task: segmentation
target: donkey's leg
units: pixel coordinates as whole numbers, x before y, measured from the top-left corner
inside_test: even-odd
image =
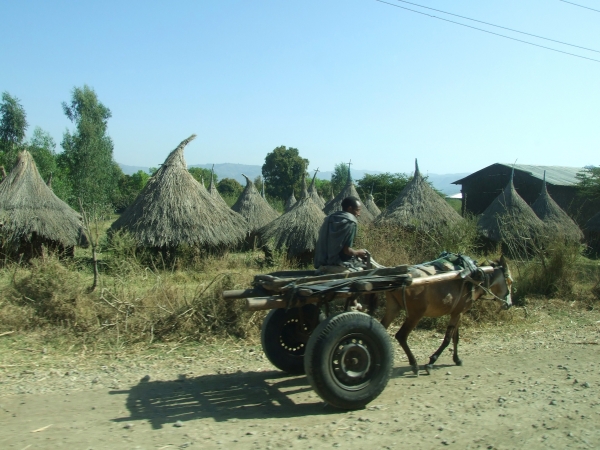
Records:
[[[458,366],[462,366],[462,361],[458,356],[457,350],[459,341],[459,325],[457,322],[456,326],[455,331],[453,335],[453,345],[454,349],[453,354],[453,359],[454,363]]]
[[[407,343],[407,339],[409,334],[415,327],[420,319],[421,318],[407,317],[400,329],[396,334],[395,337],[396,338],[408,357],[409,363],[411,366],[414,374],[418,376],[419,372],[419,368],[415,357],[411,351]]]
[[[452,316],[451,317],[442,343],[435,353],[430,356],[429,363],[425,365],[425,369],[429,375],[433,367],[433,365],[439,357],[449,344],[455,333],[457,328],[456,326],[458,322],[460,315]]]

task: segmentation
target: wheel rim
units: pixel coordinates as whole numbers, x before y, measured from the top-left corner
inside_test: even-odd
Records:
[[[304,354],[305,350],[305,346],[309,336],[309,330],[306,324],[301,324],[300,320],[296,318],[292,318],[285,321],[282,328],[279,338],[279,345],[290,354],[300,356]]]
[[[363,335],[354,334],[346,336],[340,340],[332,351],[330,368],[335,381],[342,389],[355,391],[362,389],[369,384],[377,367],[380,365],[380,356],[372,342]]]

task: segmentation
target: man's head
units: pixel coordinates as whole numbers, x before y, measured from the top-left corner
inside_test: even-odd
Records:
[[[360,200],[356,197],[350,196],[343,199],[341,204],[342,210],[350,213],[359,218],[362,207]]]

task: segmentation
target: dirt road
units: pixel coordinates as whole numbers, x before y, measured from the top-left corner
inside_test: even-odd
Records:
[[[336,448],[402,448],[425,449],[445,447],[498,449],[513,448],[600,448],[600,363],[599,358],[600,324],[595,321],[565,325],[552,328],[533,324],[517,331],[507,326],[478,331],[473,329],[462,332],[461,351],[464,367],[451,366],[451,353],[444,353],[434,374],[414,377],[401,350],[397,349],[394,375],[384,393],[364,410],[351,412],[336,410],[324,404],[311,390],[304,376],[290,377],[274,370],[258,347],[236,344],[171,346],[151,352],[113,357],[94,354],[54,355],[52,349],[27,348],[16,336],[3,343],[0,363],[0,449],[139,449]],[[437,346],[442,335],[431,331],[419,331],[409,340],[422,365]]]

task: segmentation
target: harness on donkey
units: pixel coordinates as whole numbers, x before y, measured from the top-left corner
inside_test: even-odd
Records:
[[[424,276],[429,276],[450,271],[460,271],[460,276],[463,280],[460,295],[455,299],[451,309],[453,311],[463,294],[468,283],[472,293],[476,287],[480,288],[487,294],[480,299],[499,300],[506,309],[509,305],[507,298],[501,298],[495,295],[490,289],[490,284],[491,274],[484,272],[471,257],[458,253],[454,253],[443,251],[437,259],[412,266],[409,268],[409,272],[413,278]],[[403,287],[403,303],[406,304],[405,291],[406,287]],[[510,275],[504,272],[505,278],[511,278]]]

